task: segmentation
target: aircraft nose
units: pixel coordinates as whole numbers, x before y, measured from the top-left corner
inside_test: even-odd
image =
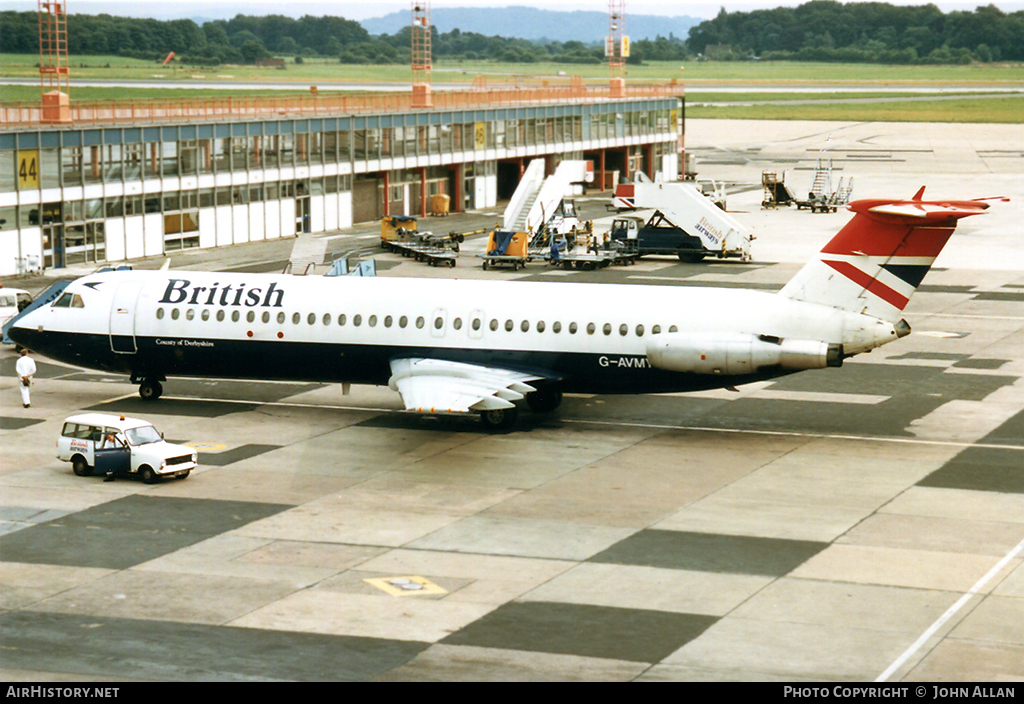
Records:
[[[36,310],[29,313],[18,320],[12,325],[8,332],[8,337],[18,345],[30,349],[36,349],[37,345],[33,344],[37,339],[42,327],[40,311]]]

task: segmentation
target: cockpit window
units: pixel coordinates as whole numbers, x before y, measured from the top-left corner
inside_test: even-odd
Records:
[[[66,292],[53,304],[53,307],[59,307],[84,308],[84,301],[80,295]]]

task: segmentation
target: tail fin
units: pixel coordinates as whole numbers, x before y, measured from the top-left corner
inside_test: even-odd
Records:
[[[856,214],[822,250],[817,258],[808,263],[779,293],[785,297],[826,305],[895,322],[953,232],[960,218],[983,213],[989,206],[985,199],[962,201],[923,201],[924,186],[912,198],[907,200],[861,200],[850,203],[848,208]]]

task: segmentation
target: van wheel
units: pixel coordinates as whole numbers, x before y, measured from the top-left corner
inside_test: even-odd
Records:
[[[139,475],[142,480],[147,484],[153,484],[156,480],[156,476],[152,468],[147,465],[143,465],[139,470]]]
[[[703,252],[697,251],[682,251],[678,253],[678,257],[681,262],[688,263],[699,263],[704,259],[705,255]]]
[[[77,455],[72,461],[72,468],[75,475],[80,476],[89,476],[91,473],[91,469],[83,457]]]

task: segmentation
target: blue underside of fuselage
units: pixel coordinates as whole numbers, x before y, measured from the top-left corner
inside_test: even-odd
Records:
[[[628,394],[707,390],[770,379],[793,373],[779,368],[765,369],[756,374],[735,376],[682,373],[652,368],[644,355],[507,350],[477,350],[446,347],[367,345],[269,340],[236,340],[134,336],[113,339],[108,335],[39,331],[15,328],[10,335],[19,345],[61,362],[92,369],[125,374],[138,378],[201,377],[239,379],[386,385],[391,375],[390,360],[401,358],[428,358],[522,371],[557,383],[565,393]],[[136,351],[115,353],[115,349]]]

